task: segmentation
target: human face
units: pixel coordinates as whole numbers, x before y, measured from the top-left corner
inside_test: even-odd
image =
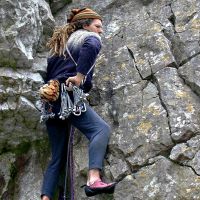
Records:
[[[89,25],[84,25],[83,28],[89,31],[94,32],[98,34],[104,33],[103,32],[102,21],[98,19],[94,19],[90,25],[88,26]]]

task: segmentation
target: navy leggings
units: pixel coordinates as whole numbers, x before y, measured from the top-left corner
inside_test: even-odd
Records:
[[[67,120],[53,119],[49,119],[46,123],[51,149],[52,156],[46,171],[44,175],[42,190],[42,195],[45,195],[52,199],[56,186],[57,186],[61,169],[65,166],[66,162],[67,146],[69,129],[71,124],[78,129],[88,138],[89,142],[89,169],[102,169],[104,157],[106,152],[107,145],[109,140],[110,132],[110,127],[91,107],[87,106],[87,111],[78,116],[71,114]]]

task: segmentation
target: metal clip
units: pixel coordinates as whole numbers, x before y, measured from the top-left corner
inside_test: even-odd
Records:
[[[68,118],[71,113],[73,109],[73,104],[70,98],[66,89],[66,87],[64,83],[62,83],[61,86],[61,108],[59,114],[60,115],[59,118],[63,120],[67,118]]]
[[[40,123],[49,119],[50,118],[54,118],[55,115],[52,111],[52,105],[50,103],[43,100],[41,100],[42,105],[41,110],[41,112]]]
[[[86,97],[86,96],[83,91],[83,90],[77,87],[78,86],[73,86],[73,90],[74,104],[74,110],[73,114],[74,114],[78,116],[79,114],[80,116],[81,112],[86,112],[86,107],[85,102],[87,102]],[[78,111],[77,113],[77,106],[79,107]],[[78,115],[76,114],[78,113]]]
[[[73,113],[75,116],[80,116],[81,114],[81,107],[79,106],[74,106]]]
[[[86,104],[84,102],[81,107],[81,112],[86,112],[87,111],[86,106]]]

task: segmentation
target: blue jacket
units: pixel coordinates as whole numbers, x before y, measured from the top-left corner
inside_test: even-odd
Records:
[[[101,42],[97,36],[96,38],[96,35],[85,30],[78,30],[76,36],[74,39],[75,41],[77,36],[81,34],[83,37],[82,36],[82,41],[77,42],[79,43],[70,42],[71,36],[70,37],[68,45],[68,48],[72,56],[76,62],[77,66],[75,64],[69,56],[67,56],[67,58],[55,56],[48,58],[47,63],[48,63],[47,68],[47,77],[46,82],[47,82],[52,79],[56,79],[60,81],[60,82],[64,82],[68,77],[75,76],[77,72],[79,72],[84,75],[87,75],[87,76],[85,83],[84,82],[83,88],[84,92],[88,92],[92,87],[92,83],[93,69],[91,71],[88,75],[87,74],[88,72],[95,62],[97,58],[97,56],[101,48]],[[73,39],[73,33],[72,35],[72,41]]]
[[[75,64],[72,59],[68,56],[64,57],[65,56],[58,57],[60,56],[53,56],[48,58],[47,63],[48,63],[47,68],[47,77],[45,81],[46,82],[47,82],[52,79],[57,79],[61,83],[65,82],[68,77],[74,76],[79,72],[84,75],[87,75],[85,82],[82,87],[83,91],[85,92],[89,92],[89,91],[92,87],[92,79],[94,67],[89,74],[87,74],[95,62],[97,58],[97,56],[101,48],[101,41],[99,36],[95,33],[89,32],[85,30],[78,30],[71,35],[67,43],[68,47],[69,50],[73,58],[76,62],[77,66]],[[60,110],[61,101],[60,96],[57,101],[53,102],[53,106],[52,109],[53,113],[58,114]],[[67,56],[67,51],[66,54]]]

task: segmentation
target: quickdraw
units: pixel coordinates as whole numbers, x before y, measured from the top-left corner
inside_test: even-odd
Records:
[[[60,119],[64,120],[68,118],[72,112],[75,116],[80,116],[82,112],[86,112],[86,104],[85,104],[87,101],[86,96],[82,89],[74,85],[73,84],[72,88],[74,103],[72,101],[68,93],[68,91],[66,86],[63,82],[61,85],[61,106],[60,111],[58,114]],[[54,118],[55,116],[55,115],[52,111],[52,106],[50,103],[43,100],[41,100],[42,105],[41,108],[40,112],[41,112],[40,122],[48,120],[50,118]]]
[[[61,85],[61,109],[59,115],[60,115],[60,119],[64,119],[63,120],[69,117],[70,114],[72,113],[77,116],[80,116],[82,112],[84,112],[86,111],[86,107],[85,103],[87,102],[86,97],[86,96],[83,91],[83,90],[78,87],[74,85],[72,87],[74,103],[73,104],[68,93],[68,91],[66,86],[63,82]]]
[[[83,91],[83,90],[76,86],[72,86],[73,90],[74,105],[73,110],[73,114],[77,116],[81,115],[82,112],[86,112],[86,107],[85,103],[87,100],[86,101],[86,96]]]
[[[69,116],[73,110],[73,104],[66,89],[66,88],[65,84],[61,84],[61,108],[59,113],[57,114],[59,114],[59,118],[63,120],[69,117]]]
[[[40,100],[40,101],[42,105],[41,104],[41,108],[40,113],[41,111],[40,123],[49,119],[50,118],[54,118],[55,115],[52,111],[52,105],[48,102],[47,102],[44,100]]]

